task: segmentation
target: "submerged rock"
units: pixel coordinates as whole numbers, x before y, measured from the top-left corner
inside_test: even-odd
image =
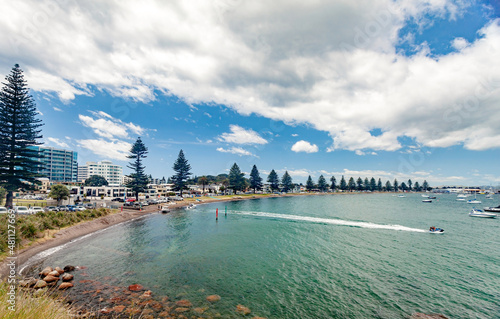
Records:
[[[221,297],[218,295],[209,295],[211,296],[207,296],[206,299],[207,301],[212,302],[210,303],[216,302],[221,300]]]
[[[249,308],[242,305],[237,305],[236,308],[236,312],[240,313],[238,314],[246,315],[251,313],[251,310]]]
[[[429,314],[419,313],[415,313],[409,318],[412,319],[447,319],[449,318],[441,314]]]
[[[146,291],[139,297],[142,298],[151,298],[152,294],[153,293],[149,290],[147,291]]]
[[[178,313],[183,313],[188,311],[191,309],[184,307],[179,307],[174,310],[174,311]]]
[[[188,300],[182,299],[184,300],[180,300],[176,302],[176,306],[181,307],[191,307],[192,305],[192,303]]]
[[[119,305],[117,306],[116,306],[112,308],[113,310],[114,311],[118,313],[120,313],[127,307],[124,305]]]
[[[142,285],[138,284],[133,284],[135,285],[131,285],[127,288],[131,291],[140,291],[144,290],[144,287]]]

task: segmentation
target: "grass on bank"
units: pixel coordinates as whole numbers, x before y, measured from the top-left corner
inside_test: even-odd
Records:
[[[8,308],[12,305],[6,301],[10,300],[10,285],[7,283],[2,281],[0,284],[0,318],[5,319],[31,319],[35,318],[46,319],[66,319],[71,317],[71,309],[61,301],[54,298],[44,293],[34,295],[29,291],[18,289],[16,291],[15,305],[14,310]]]
[[[114,210],[105,208],[73,212],[41,212],[31,215],[18,215],[16,219],[16,231],[15,235],[16,243],[21,245],[20,249],[30,244],[36,240],[45,237],[47,233],[52,235],[59,229],[77,224],[84,221],[88,221],[97,218],[111,214]],[[0,214],[0,238],[8,239],[8,214]],[[8,249],[7,239],[0,241],[0,260],[4,258]]]

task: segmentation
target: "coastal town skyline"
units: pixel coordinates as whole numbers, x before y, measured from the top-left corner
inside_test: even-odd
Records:
[[[109,160],[126,167],[127,155],[134,140],[140,135],[149,150],[145,171],[156,178],[169,177],[179,150],[183,148],[195,176],[226,174],[235,161],[247,176],[255,163],[264,177],[273,169],[281,176],[286,169],[297,183],[304,183],[310,174],[316,181],[319,176],[373,177],[385,180],[426,180],[432,185],[500,185],[500,172],[496,160],[500,154],[500,129],[496,122],[500,115],[500,70],[497,60],[500,34],[498,3],[485,1],[463,4],[451,1],[429,2],[419,5],[378,1],[367,4],[328,3],[330,10],[319,10],[320,5],[278,4],[266,6],[235,1],[223,1],[197,7],[186,4],[177,6],[151,2],[146,5],[51,2],[43,3],[25,1],[6,5],[9,10],[20,14],[6,17],[0,24],[4,39],[0,56],[0,72],[6,75],[16,62],[24,71],[42,119],[45,145],[78,151],[78,162]],[[240,28],[236,21],[243,21],[248,28]]]

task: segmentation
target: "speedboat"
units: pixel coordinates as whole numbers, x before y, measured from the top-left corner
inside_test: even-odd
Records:
[[[484,211],[489,212],[493,212],[500,213],[500,205],[496,207],[486,207],[485,206]]]
[[[436,199],[436,197],[434,196],[430,196],[427,198],[432,199]]]
[[[496,218],[497,215],[493,213],[484,212],[483,210],[477,209],[472,209],[470,213],[469,214],[470,217],[490,218]]]
[[[431,228],[430,226],[429,233],[442,234],[444,233],[444,229],[434,227],[433,225]]]
[[[421,196],[425,198],[429,198],[429,195],[426,195],[422,194]]]
[[[422,201],[422,202],[429,203],[433,202],[432,201],[431,199],[425,199],[423,200]]]

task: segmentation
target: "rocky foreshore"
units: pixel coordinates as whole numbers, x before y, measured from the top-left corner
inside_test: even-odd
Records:
[[[204,301],[196,304],[181,295],[174,297],[163,295],[157,295],[151,290],[140,284],[132,284],[127,287],[112,284],[116,279],[109,277],[105,277],[100,281],[91,279],[87,268],[83,266],[72,266],[68,265],[63,268],[57,267],[47,267],[40,271],[37,278],[33,277],[23,279],[19,283],[22,288],[33,290],[34,295],[57,292],[65,302],[71,305],[75,313],[74,318],[139,318],[143,319],[162,318],[180,319],[195,318],[214,318],[225,317],[220,314],[216,305],[222,298],[218,294],[207,295]],[[246,316],[253,319],[266,319],[263,317],[251,316],[252,311],[247,307],[239,304],[234,306],[233,313],[237,316]]]

